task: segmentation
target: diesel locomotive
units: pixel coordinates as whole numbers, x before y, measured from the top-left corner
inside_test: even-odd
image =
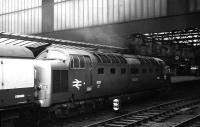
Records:
[[[116,96],[120,96],[147,91],[155,91],[160,89],[164,89],[169,86],[170,78],[167,66],[164,61],[158,58],[140,56],[120,54],[114,53],[106,53],[91,51],[75,49],[65,48],[48,48],[38,55],[38,56],[34,62],[36,73],[36,80],[35,85],[39,88],[37,97],[40,103],[41,107],[50,107],[57,104],[75,102],[83,102],[89,100],[111,98]]]

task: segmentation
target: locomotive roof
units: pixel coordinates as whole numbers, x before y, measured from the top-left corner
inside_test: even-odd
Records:
[[[67,55],[80,55],[84,56],[85,55],[90,56],[90,57],[94,63],[94,60],[96,64],[96,62],[99,63],[110,63],[125,64],[127,63],[125,59],[121,54],[113,53],[106,53],[94,51],[91,51],[79,49],[63,48],[53,48],[50,47],[48,48],[44,51],[38,55],[37,59],[63,59],[67,60],[68,59],[64,56]],[[56,52],[60,52],[60,54]],[[55,53],[53,53],[54,51],[55,51]],[[62,56],[61,54],[63,54]],[[109,57],[111,58],[108,58]]]
[[[0,57],[5,57],[20,58],[34,58],[33,53],[28,49],[24,47],[20,46],[10,45],[6,45],[0,44]]]
[[[153,57],[146,56],[136,55],[132,55],[126,54],[124,55],[130,64],[152,64],[156,65],[165,64],[165,63],[162,59]]]
[[[86,50],[82,50],[70,48],[49,48],[46,50],[50,50],[59,51],[65,54],[74,54],[85,55],[89,55],[90,53],[90,52]]]
[[[161,64],[165,65],[165,63],[162,59],[158,58],[154,58],[155,60],[159,62],[159,64]]]
[[[86,55],[92,55],[94,53],[99,53],[108,54],[119,55],[121,54],[115,53],[106,53],[93,51],[80,49],[70,48],[58,48],[50,47],[46,50],[48,50],[51,51],[49,50],[55,51],[59,51],[65,54],[71,54]]]
[[[67,48],[54,48],[49,47],[38,56],[39,59],[44,57],[44,55],[46,59],[47,58],[45,54],[50,51],[56,51],[62,53],[64,55],[74,54],[81,55],[87,55],[91,57],[91,58],[95,58],[96,57],[97,62],[100,63],[111,63],[105,60],[108,60],[103,58],[110,54],[115,55],[121,58],[116,58],[121,60],[122,61],[118,63],[126,63],[125,60],[126,59],[129,64],[134,64],[151,65],[158,65],[162,63],[162,60],[157,58],[145,56],[135,55],[124,54],[124,55],[116,53],[107,53],[91,51],[83,50],[79,49]],[[48,58],[57,58],[64,59],[66,58],[62,56],[62,57],[57,54],[57,55],[48,56]],[[115,57],[113,56],[112,56],[110,57]]]
[[[140,64],[140,62],[135,55],[125,54],[124,56],[127,60],[129,64]]]

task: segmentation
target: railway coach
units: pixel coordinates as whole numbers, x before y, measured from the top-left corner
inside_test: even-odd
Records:
[[[0,118],[1,126],[4,126],[6,124],[11,125],[9,124],[14,122],[12,121],[21,117],[26,118],[25,114],[30,114],[30,112],[34,106],[35,102],[34,93],[35,88],[34,79],[34,63],[33,61],[34,57],[32,52],[26,48],[24,47],[15,46],[9,45],[0,45]]]
[[[23,47],[14,46],[10,46],[0,45],[0,107],[6,107],[29,103],[34,102],[34,66],[33,61],[34,57],[31,51]]]

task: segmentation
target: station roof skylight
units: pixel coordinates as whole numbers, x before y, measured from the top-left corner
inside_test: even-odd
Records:
[[[189,28],[187,29],[179,30],[175,30],[167,32],[151,33],[146,33],[142,34],[140,33],[136,33],[129,36],[129,38],[139,38],[143,40],[145,42],[143,43],[153,42],[151,43],[159,42],[163,44],[171,45],[176,44],[183,46],[200,46],[200,29],[198,28]]]
[[[143,39],[147,42],[149,41],[154,42],[161,42],[165,44],[178,44],[182,45],[183,44],[187,46],[199,46],[200,44],[200,29],[198,28],[189,28],[187,29],[179,30],[175,30],[168,32],[152,33],[148,33],[142,34]],[[137,37],[136,35],[135,37]],[[134,37],[134,34],[133,35]]]

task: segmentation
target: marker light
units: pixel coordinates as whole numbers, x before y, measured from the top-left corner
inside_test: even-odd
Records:
[[[113,99],[113,107],[114,111],[118,111],[120,107],[120,103],[119,99]]]

